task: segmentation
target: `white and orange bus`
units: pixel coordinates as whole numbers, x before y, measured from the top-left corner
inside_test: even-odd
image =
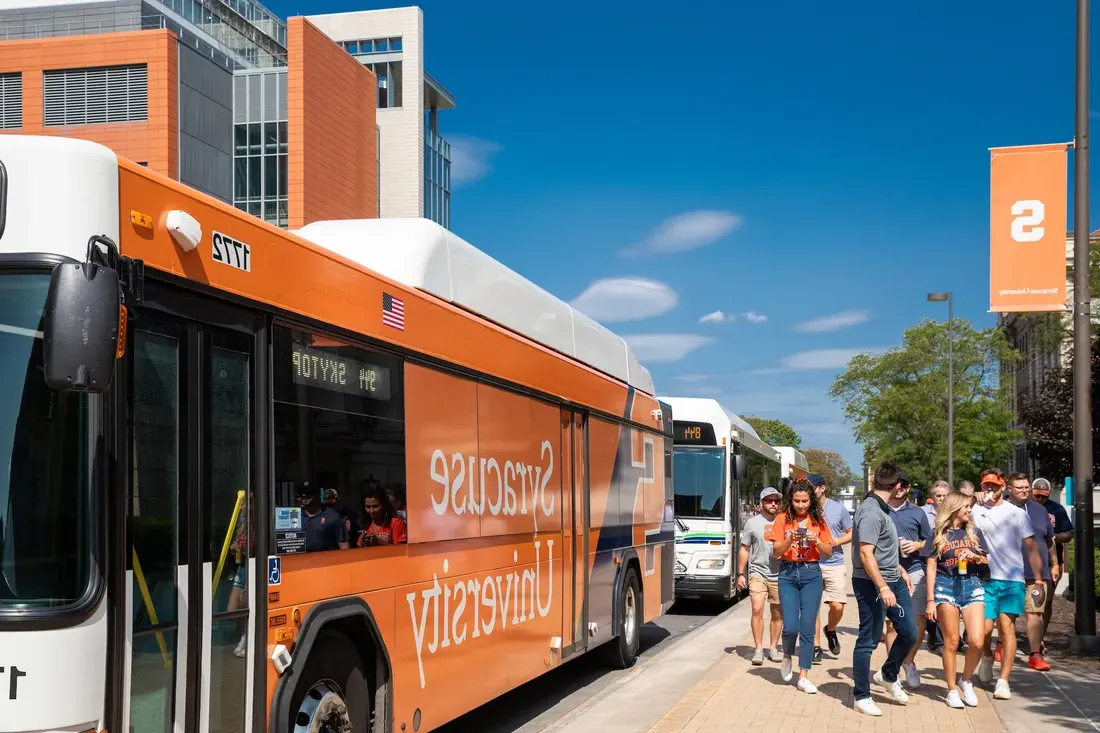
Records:
[[[673,601],[672,414],[624,341],[449,232],[425,220],[321,221],[289,234],[83,140],[0,135],[0,377],[0,450],[7,460],[0,477],[0,730],[135,733],[290,733],[294,731],[429,731],[587,651],[598,650],[620,668],[638,657],[640,626],[664,613]]]
[[[807,460],[804,454],[798,449],[793,447],[786,446],[775,448],[781,454],[781,475],[794,480],[806,479],[809,475],[809,469]]]

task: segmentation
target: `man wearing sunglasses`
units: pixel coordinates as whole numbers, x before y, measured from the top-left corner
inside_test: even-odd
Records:
[[[1002,651],[1000,675],[995,687],[994,699],[1005,700],[1012,698],[1008,681],[1016,651],[1015,620],[1024,613],[1027,599],[1025,555],[1035,579],[1032,592],[1041,597],[1032,598],[1031,603],[1041,608],[1046,594],[1042,560],[1031,521],[1023,508],[1005,500],[1005,478],[1001,469],[992,468],[983,471],[978,492],[979,504],[974,507],[972,516],[985,538],[989,552],[989,580],[982,581],[985,597],[986,636],[982,659],[978,668],[979,679],[986,684],[992,680],[994,658],[991,650],[992,634],[996,624]]]
[[[737,587],[741,590],[748,588],[751,602],[751,628],[756,645],[752,665],[762,665],[764,661],[763,632],[765,602],[770,606],[770,643],[767,656],[774,662],[782,662],[782,655],[776,646],[782,636],[782,613],[779,598],[778,582],[779,562],[773,555],[772,543],[764,538],[775,522],[782,496],[774,487],[765,487],[760,494],[761,513],[749,518],[742,531],[741,546],[739,551]]]

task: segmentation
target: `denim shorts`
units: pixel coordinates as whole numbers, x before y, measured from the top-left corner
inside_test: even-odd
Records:
[[[245,589],[247,577],[245,565],[241,564],[237,569],[234,575],[233,586],[234,588]]]
[[[985,602],[985,593],[982,583],[977,577],[965,576],[953,576],[937,573],[934,590],[934,599],[936,604],[947,604],[961,610],[973,604]]]

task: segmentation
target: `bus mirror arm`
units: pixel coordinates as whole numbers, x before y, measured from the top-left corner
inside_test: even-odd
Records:
[[[46,384],[52,389],[97,393],[106,391],[112,383],[116,359],[124,352],[126,318],[123,311],[125,302],[141,301],[143,263],[120,256],[117,246],[109,237],[96,235],[88,241],[87,262],[58,264],[51,275],[42,320],[43,371]]]

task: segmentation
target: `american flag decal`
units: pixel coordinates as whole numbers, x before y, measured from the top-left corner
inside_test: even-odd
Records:
[[[383,324],[397,329],[403,331],[405,330],[404,308],[404,304],[402,300],[387,293],[383,293],[382,302],[382,320]]]

